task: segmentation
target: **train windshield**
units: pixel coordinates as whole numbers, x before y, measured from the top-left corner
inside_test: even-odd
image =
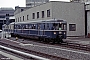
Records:
[[[66,23],[53,23],[53,29],[56,30],[66,30],[67,28],[67,27]]]

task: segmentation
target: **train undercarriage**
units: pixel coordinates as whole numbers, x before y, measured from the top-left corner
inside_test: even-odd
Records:
[[[42,42],[49,43],[53,43],[54,44],[59,43],[63,43],[63,40],[62,35],[57,35],[56,38],[51,38],[46,36],[38,35],[29,35],[21,34],[17,34],[11,33],[11,37],[16,37],[20,38],[33,40]]]

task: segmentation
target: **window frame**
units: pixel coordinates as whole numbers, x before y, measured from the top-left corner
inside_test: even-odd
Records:
[[[44,18],[44,13],[46,12],[42,11],[42,18]]]
[[[47,12],[47,17],[50,17],[50,9],[48,9]]]
[[[32,13],[32,19],[35,19],[35,13]]]
[[[24,15],[23,17],[23,22],[24,20]]]
[[[27,15],[27,20],[29,20],[29,15]]]
[[[76,31],[76,24],[69,24],[69,31]]]
[[[37,12],[37,18],[39,18],[39,12]]]

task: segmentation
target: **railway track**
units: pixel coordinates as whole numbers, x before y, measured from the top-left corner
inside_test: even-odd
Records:
[[[64,43],[60,44],[61,45],[59,46],[70,48],[81,50],[88,51],[90,52],[90,45],[86,45],[75,43],[67,42],[69,43]],[[56,44],[56,45],[60,45],[58,44]]]
[[[84,51],[90,51],[90,45],[84,45],[85,44],[73,43],[73,42],[64,42],[64,43],[57,44],[57,43],[56,44],[52,44],[52,43],[39,42],[39,43],[49,44],[50,45],[62,46],[62,47],[73,48],[73,49],[84,50]],[[30,41],[27,39],[28,41]],[[36,40],[34,40],[36,42]],[[23,39],[24,40],[24,39]],[[25,40],[26,40],[26,39]],[[33,41],[33,40],[32,40]],[[38,42],[38,41],[37,41]]]
[[[44,53],[40,53],[40,52],[32,51],[32,50],[24,49],[25,48],[19,47],[19,46],[14,46],[14,45],[6,44],[6,43],[2,43],[1,41],[0,44],[1,46],[0,46],[0,49],[6,50],[13,53],[25,57],[25,58],[33,59],[33,60],[46,60],[47,59],[47,60],[70,60],[65,58],[61,58],[61,57],[53,56],[54,55],[44,54]],[[33,54],[34,55],[34,57],[30,56],[30,54]],[[24,53],[19,53],[20,51]],[[36,57],[35,56],[38,56],[38,58]],[[39,59],[39,56],[41,59]],[[18,51],[17,53],[16,51]],[[42,56],[43,58],[41,58]],[[9,47],[7,48],[7,47]],[[8,48],[10,48],[8,49]],[[9,49],[11,49],[9,50]],[[25,55],[25,54],[27,54]],[[12,51],[11,51],[12,50]]]
[[[50,43],[40,42],[39,43],[49,44],[47,45],[53,45],[65,47],[70,48],[81,50],[88,51],[90,52],[90,45],[87,44],[87,45],[76,43],[70,42],[66,42],[58,44],[59,43],[54,44]],[[34,41],[36,42],[35,39]]]

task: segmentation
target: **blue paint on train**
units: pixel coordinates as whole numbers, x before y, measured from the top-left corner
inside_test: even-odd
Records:
[[[36,21],[31,22],[33,21],[29,22],[25,22],[21,23],[23,22],[19,23],[14,23],[14,27],[13,34],[19,36],[23,37],[24,35],[24,37],[33,38],[31,37],[35,38],[33,37],[38,38],[43,38],[45,41],[46,37],[47,39],[58,39],[56,38],[60,39],[59,38],[65,39],[67,34],[67,22],[63,20],[51,19],[53,20],[38,21],[40,22]],[[11,31],[11,33],[12,33],[12,32]],[[59,40],[57,40],[57,41],[58,41]]]

